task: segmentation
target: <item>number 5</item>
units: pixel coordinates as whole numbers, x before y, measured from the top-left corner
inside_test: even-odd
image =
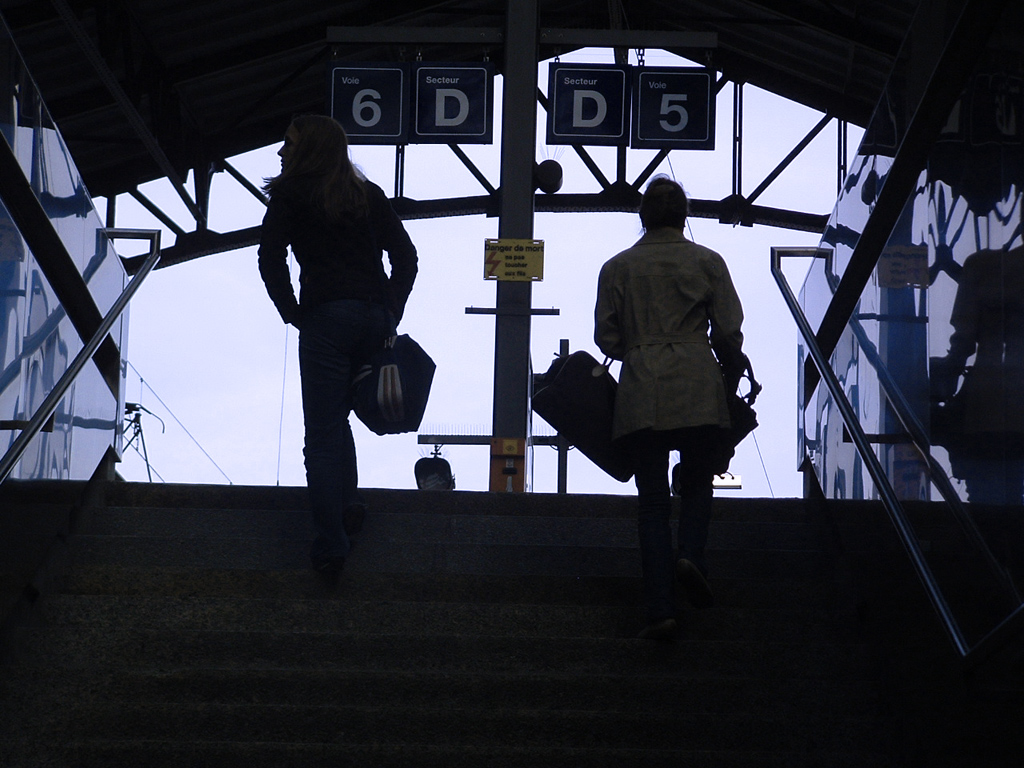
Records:
[[[688,123],[688,113],[685,107],[681,104],[672,102],[687,102],[687,94],[663,94],[660,115],[667,116],[675,112],[678,116],[678,120],[674,125],[667,120],[663,119],[659,121],[660,126],[666,131],[675,132],[682,131]]]

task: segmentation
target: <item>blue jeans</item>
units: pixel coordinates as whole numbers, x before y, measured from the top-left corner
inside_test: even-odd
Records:
[[[303,314],[299,337],[299,358],[305,433],[304,457],[315,538],[310,551],[314,567],[348,556],[350,543],[343,524],[343,510],[358,499],[355,444],[348,418],[352,408],[352,383],[355,374],[393,331],[389,314],[383,305],[357,300],[339,300],[317,306]]]
[[[644,589],[648,621],[652,623],[675,616],[674,586],[676,559],[684,558],[694,563],[706,577],[707,571],[705,552],[713,503],[713,471],[710,463],[717,429],[713,425],[664,431],[645,430],[629,435],[624,439],[634,462],[635,480],[638,496],[638,529]],[[681,452],[681,510],[677,528],[676,545],[677,552],[673,552],[671,525],[671,494],[669,482],[669,456],[673,449]]]

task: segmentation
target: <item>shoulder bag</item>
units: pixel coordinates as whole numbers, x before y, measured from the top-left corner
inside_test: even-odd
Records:
[[[557,357],[546,372],[536,377],[531,407],[562,436],[608,474],[621,482],[627,482],[634,474],[627,454],[612,443],[612,424],[617,383],[608,368],[585,351],[577,351],[565,357]]]
[[[428,354],[407,334],[389,337],[384,344],[359,371],[353,383],[353,409],[361,422],[377,435],[396,434],[416,431],[419,427],[425,411],[436,366]]]

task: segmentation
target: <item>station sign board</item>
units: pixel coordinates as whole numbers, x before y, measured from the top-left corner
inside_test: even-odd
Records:
[[[699,68],[674,68],[634,67],[632,104],[633,114],[630,145],[634,148],[713,150],[715,145],[715,100],[713,91],[714,75],[710,70]]]
[[[418,63],[414,65],[413,127],[410,137],[410,143],[491,143],[493,139],[493,93],[494,65],[488,61],[476,65],[453,64],[426,64]]]
[[[595,64],[554,64],[549,65],[547,144],[577,144],[672,149],[714,149],[715,135],[714,72],[700,68],[635,67]],[[469,143],[493,143],[494,64],[487,62],[466,64],[413,62],[336,64],[331,66],[329,80],[329,112],[345,129],[352,144]]]
[[[329,79],[329,114],[343,126],[351,144],[407,144],[409,135],[409,72],[406,65],[401,63],[379,64],[336,65],[331,68]]]
[[[332,65],[329,79],[329,112],[344,128],[352,144],[466,143],[491,143],[493,139],[493,96],[494,64],[489,62],[468,65],[458,64],[416,62],[412,63]]]
[[[629,138],[629,100],[630,82],[628,67],[613,65],[562,64],[554,63],[549,65],[547,139],[548,144],[626,145]]]

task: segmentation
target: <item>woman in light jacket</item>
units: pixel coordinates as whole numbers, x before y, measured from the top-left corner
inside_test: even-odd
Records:
[[[645,233],[635,245],[606,262],[600,272],[595,317],[595,342],[605,355],[622,363],[613,424],[613,439],[622,441],[633,460],[639,507],[638,527],[648,624],[639,637],[660,640],[672,639],[676,630],[676,594],[698,608],[712,605],[705,552],[713,499],[713,460],[717,449],[719,428],[730,426],[726,394],[735,391],[744,368],[741,327],[743,310],[722,256],[687,239],[683,233],[689,204],[681,185],[665,177],[654,178],[643,196],[639,213]],[[671,500],[668,476],[669,455],[674,449],[681,452],[680,492],[682,505],[674,554],[670,524]]]

